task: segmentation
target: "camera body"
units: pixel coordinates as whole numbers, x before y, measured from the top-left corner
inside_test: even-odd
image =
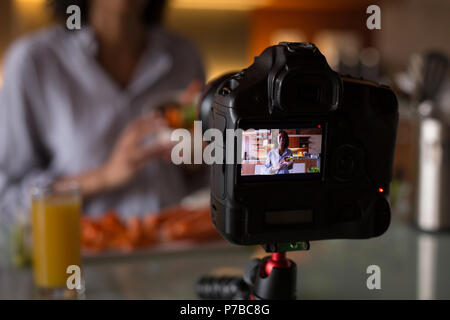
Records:
[[[209,126],[224,132],[228,129],[241,130],[242,134],[234,136],[234,142],[223,141],[224,155],[231,150],[225,150],[227,145],[233,147],[234,163],[213,164],[211,176],[211,212],[213,223],[220,234],[234,244],[247,245],[297,242],[330,239],[361,239],[379,236],[386,231],[390,223],[389,187],[392,177],[394,152],[398,119],[398,106],[396,96],[388,87],[362,80],[340,75],[331,70],[325,58],[312,43],[281,43],[265,50],[247,70],[223,77],[208,87],[204,98],[210,105]],[[283,134],[290,142],[286,146]]]

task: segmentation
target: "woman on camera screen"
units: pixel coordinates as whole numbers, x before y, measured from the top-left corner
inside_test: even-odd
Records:
[[[289,170],[293,168],[293,162],[291,159],[293,155],[292,151],[288,148],[289,144],[289,139],[288,135],[286,131],[280,130],[278,137],[278,147],[271,150],[268,154],[267,159],[265,165],[267,169],[269,174],[289,174]]]

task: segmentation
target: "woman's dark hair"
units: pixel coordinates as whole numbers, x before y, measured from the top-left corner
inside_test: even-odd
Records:
[[[284,151],[285,150],[288,148],[289,144],[289,137],[286,131],[282,130],[280,130],[279,135],[282,135],[284,143],[282,146]]]
[[[52,8],[57,19],[61,20],[65,20],[68,16],[66,12],[67,8],[71,5],[76,5],[80,7],[82,15],[82,19],[83,23],[87,23],[89,20],[88,16],[89,10],[89,4],[90,0],[47,0],[51,8]],[[147,0],[147,4],[143,12],[142,18],[144,23],[149,26],[158,25],[162,23],[164,11],[167,1],[165,0]]]

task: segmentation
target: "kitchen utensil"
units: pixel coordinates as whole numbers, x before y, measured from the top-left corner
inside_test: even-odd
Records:
[[[448,59],[443,55],[432,51],[425,56],[423,67],[423,78],[422,91],[420,97],[421,102],[418,107],[419,115],[418,163],[416,209],[416,222],[419,228],[428,231],[438,231],[450,228],[450,199],[448,195],[450,190],[450,125],[442,120],[440,109],[436,102],[436,97],[448,73]]]

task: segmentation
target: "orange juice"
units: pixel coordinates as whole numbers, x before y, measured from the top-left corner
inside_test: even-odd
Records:
[[[81,266],[80,214],[81,212],[81,200],[79,196],[75,195],[47,195],[40,197],[34,197],[31,205],[33,240],[33,263],[35,282],[38,287],[49,289],[66,287],[66,281],[69,276],[66,272],[68,267],[72,265]]]

